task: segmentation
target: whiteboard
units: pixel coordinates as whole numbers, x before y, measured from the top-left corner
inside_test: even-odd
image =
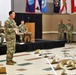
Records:
[[[11,9],[11,0],[0,0],[0,21],[2,21],[2,26],[4,26],[4,23],[7,18],[8,18],[9,14],[8,14]]]

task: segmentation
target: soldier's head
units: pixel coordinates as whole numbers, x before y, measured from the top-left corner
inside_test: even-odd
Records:
[[[23,26],[25,24],[24,20],[22,20],[21,23]]]
[[[16,18],[15,17],[15,12],[14,11],[10,11],[9,13],[9,17],[12,19]]]
[[[62,18],[60,21],[60,24],[64,23],[63,22]]]
[[[0,25],[1,27],[2,23],[0,20]]]
[[[71,20],[68,20],[68,24],[71,24]]]
[[[55,2],[58,2],[60,0],[55,0]]]

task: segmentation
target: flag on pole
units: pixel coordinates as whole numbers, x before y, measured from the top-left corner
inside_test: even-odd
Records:
[[[42,0],[36,0],[35,8],[35,12],[40,13],[41,11],[41,4]]]
[[[47,12],[48,11],[47,4],[47,0],[26,0],[26,12],[37,12],[38,13],[43,12]]]
[[[35,1],[37,0],[26,0],[26,12],[35,12]]]
[[[72,2],[71,1],[73,0],[68,0],[70,1],[66,0],[67,8],[67,13],[72,13]]]
[[[66,0],[67,6],[67,13],[72,13],[76,12],[76,0],[68,0],[70,1]]]
[[[41,9],[42,0],[38,0],[40,7],[40,11]]]
[[[53,0],[54,8],[53,12],[55,13],[59,13],[60,9],[60,0]]]
[[[74,6],[73,12],[76,12],[76,0],[73,0]],[[73,5],[72,4],[72,6],[73,6]]]
[[[47,12],[48,11],[47,0],[42,0],[41,7],[41,11],[43,12]]]
[[[36,0],[35,11],[36,12],[43,12],[43,13],[48,11],[47,4],[47,0]]]
[[[60,13],[67,13],[67,5],[66,0],[60,0]]]

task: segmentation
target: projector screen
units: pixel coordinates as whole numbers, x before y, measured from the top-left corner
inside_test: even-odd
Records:
[[[8,14],[11,9],[11,0],[0,0],[0,21],[2,21],[2,26],[4,26],[4,23],[6,19],[7,19],[9,15]]]

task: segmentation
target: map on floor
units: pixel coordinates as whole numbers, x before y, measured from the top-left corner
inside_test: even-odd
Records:
[[[28,69],[21,68],[16,70],[20,71],[24,71]],[[20,73],[20,75],[21,75],[21,74]]]
[[[49,68],[42,69],[48,71],[52,70],[53,69],[49,67]]]
[[[7,60],[0,60],[0,62],[5,62]]]
[[[31,65],[33,63],[21,63],[23,64],[18,64],[18,66],[22,66]]]

